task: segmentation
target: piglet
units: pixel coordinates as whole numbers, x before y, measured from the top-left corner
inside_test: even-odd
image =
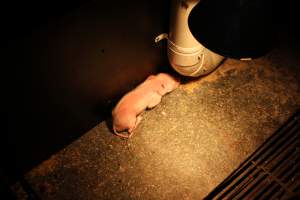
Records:
[[[160,73],[156,75],[150,75],[144,82],[139,85],[134,89],[122,97],[121,99],[115,107],[112,112],[113,124],[113,130],[115,134],[119,136],[124,138],[128,138],[132,136],[134,130],[143,118],[140,115],[144,110],[153,108],[160,103],[162,96],[172,91],[178,87],[180,83],[179,80],[166,73]],[[129,133],[127,134],[123,132]]]

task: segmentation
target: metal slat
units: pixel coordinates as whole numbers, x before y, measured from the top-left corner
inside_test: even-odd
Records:
[[[216,199],[221,198],[233,189],[235,188],[236,184],[237,183],[241,181],[238,178],[246,169],[252,165],[250,163],[249,165],[249,160],[253,159],[254,156],[257,155],[261,154],[268,149],[269,146],[276,141],[276,140],[284,135],[286,135],[285,132],[292,128],[294,126],[295,126],[299,125],[299,121],[300,115],[290,119],[286,125],[282,127],[271,137],[250,157],[244,162],[241,164],[239,168],[235,171],[210,193],[205,199],[218,198]],[[223,190],[226,189],[226,191]]]
[[[289,121],[276,132],[262,145],[227,178],[208,195],[205,199],[283,199],[288,197],[297,195],[300,189],[299,170],[300,172],[299,161],[299,149],[300,143],[299,139],[300,133],[300,112],[298,112],[296,116],[292,117]]]
[[[294,133],[298,128],[299,131],[300,124],[298,120],[294,122],[293,122],[286,127],[279,131],[273,136],[263,144],[262,145],[257,152],[255,152],[252,159],[255,160],[262,160],[267,157],[269,156],[268,151],[268,150],[272,149],[276,149],[281,144],[283,139],[291,137],[289,136]],[[273,152],[272,150],[271,152]]]
[[[267,176],[268,175],[262,172],[262,175],[260,177],[250,184],[249,183],[248,187],[244,188],[243,193],[240,193],[234,198],[237,199],[241,200],[246,198],[247,197],[251,196],[252,193],[255,192],[255,189],[258,190],[263,188],[257,187],[265,183]]]
[[[279,193],[280,186],[278,185],[276,185],[273,189],[268,191],[267,193],[263,194],[262,198],[260,199],[264,200],[268,200],[272,197],[270,196],[273,196]]]
[[[216,198],[225,198],[223,197],[231,191],[236,187],[236,184],[239,184],[242,182],[238,182],[235,184],[232,184],[233,187],[226,192],[224,192],[224,194]],[[298,126],[290,126],[289,129],[290,127],[289,133],[293,133],[295,131],[300,127]],[[281,140],[285,139],[285,138],[290,136],[290,134],[286,134],[285,137],[279,139],[281,139]],[[267,146],[263,152],[266,152],[268,147],[269,146]],[[284,142],[285,141],[282,141],[282,142],[276,145],[279,145],[277,146],[282,145],[280,144]],[[252,172],[253,168],[250,168],[250,172]],[[280,148],[281,149],[287,146],[287,145]],[[246,173],[246,175],[249,175],[249,173]],[[239,176],[241,174],[240,172]]]
[[[252,198],[254,199],[252,200],[257,200],[261,198],[268,192],[271,190],[273,190],[273,188],[277,186],[275,181],[270,182],[272,183],[268,183],[270,184],[262,188],[262,190],[260,190],[260,191],[256,193],[254,191],[254,194]]]
[[[216,199],[222,199],[227,195],[228,195],[233,192],[235,192],[234,190],[236,189],[236,185],[245,184],[246,184],[251,180],[248,180],[252,178],[251,174],[255,169],[253,165],[250,164],[252,163],[247,163],[249,164],[245,165],[244,169],[241,170],[234,175],[233,178],[236,178],[234,182],[233,181],[227,189],[227,190],[220,193],[216,196]],[[242,177],[238,177],[241,175],[243,175]],[[245,175],[243,174],[246,173]]]
[[[296,133],[300,130],[300,125],[297,126],[294,126],[288,133],[285,137],[282,138],[272,147],[276,150],[272,151],[267,151],[269,152],[264,155],[261,155],[261,158],[258,157],[258,159],[252,159],[259,163],[260,164],[268,164],[272,162],[278,155],[287,148],[291,147],[289,146],[296,142],[297,137],[298,138]],[[267,158],[268,160],[266,161],[262,158]]]
[[[249,182],[241,187],[242,186],[237,187],[240,189],[235,192],[235,193],[228,197],[230,199],[239,199],[244,196],[249,192],[249,188],[253,187],[253,185],[258,184],[262,181],[263,181],[266,175],[267,174],[263,174],[261,170],[260,173],[256,174],[258,176],[253,176],[256,177],[252,179],[251,182]]]
[[[290,164],[284,168],[286,169],[281,171],[283,172],[278,176],[283,182],[287,184],[288,183],[290,183],[289,179],[290,181],[295,175],[300,168],[300,163],[298,162],[295,164],[293,161],[292,163],[288,163]]]
[[[299,126],[292,126],[290,130],[289,131],[290,134],[286,134],[285,137],[280,138],[281,142],[276,144],[274,148],[276,148],[278,145],[279,147],[276,154],[272,156],[272,161],[279,155],[284,151],[289,148],[289,146],[295,143],[296,135],[291,135],[292,134],[298,131],[299,131]],[[227,198],[232,199],[238,191],[239,192],[240,192],[245,189],[246,186],[249,187],[249,178],[245,185],[245,182],[242,186],[238,186],[241,187],[236,191],[234,191],[233,195],[226,193],[230,196]],[[288,140],[289,140],[289,143],[285,143],[287,142],[283,139],[289,138],[287,137],[290,137]],[[245,174],[245,176],[246,176],[253,172],[253,170],[251,170],[250,173]],[[263,151],[266,152],[269,154],[271,154],[274,152]],[[219,199],[224,198],[224,196],[220,196]],[[263,160],[260,160],[260,163],[263,163]],[[269,164],[272,162],[266,162],[265,163]],[[238,185],[242,183],[241,181]],[[251,187],[252,189],[254,188],[252,187]],[[235,188],[237,187],[236,185]],[[293,136],[291,137],[289,136]]]
[[[280,188],[280,189],[276,195],[273,195],[274,199],[280,199],[284,196],[286,191],[282,188]]]

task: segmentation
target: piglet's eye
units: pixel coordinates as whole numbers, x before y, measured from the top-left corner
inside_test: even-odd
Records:
[[[163,84],[160,85],[162,86],[160,87],[165,88],[165,85]]]

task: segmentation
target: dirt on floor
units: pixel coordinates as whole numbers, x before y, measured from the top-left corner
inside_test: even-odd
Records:
[[[110,120],[101,123],[74,142],[26,174],[26,179],[37,195],[42,199],[108,199],[112,200],[121,199],[202,199],[234,170],[300,107],[300,77],[297,71],[298,64],[280,51],[276,49],[267,55],[261,58],[249,61],[242,61],[230,59],[225,60],[219,68],[207,76],[191,81],[185,79],[178,89],[164,97],[158,106],[142,114],[143,120],[136,130],[134,136],[129,139],[121,139],[111,133],[110,128]]]

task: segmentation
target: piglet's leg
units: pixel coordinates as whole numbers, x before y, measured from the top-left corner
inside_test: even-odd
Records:
[[[141,116],[137,116],[136,124],[135,125],[135,129],[142,120],[142,117]]]
[[[148,106],[146,107],[149,109],[151,109],[157,105],[161,102],[161,98],[162,98],[160,94],[159,96],[158,92],[156,95],[155,93],[149,102]]]
[[[142,118],[141,116],[137,116],[135,125],[133,126],[135,127],[130,128],[128,131],[128,138],[132,136],[133,134],[133,130],[137,127],[140,122],[141,122]]]

